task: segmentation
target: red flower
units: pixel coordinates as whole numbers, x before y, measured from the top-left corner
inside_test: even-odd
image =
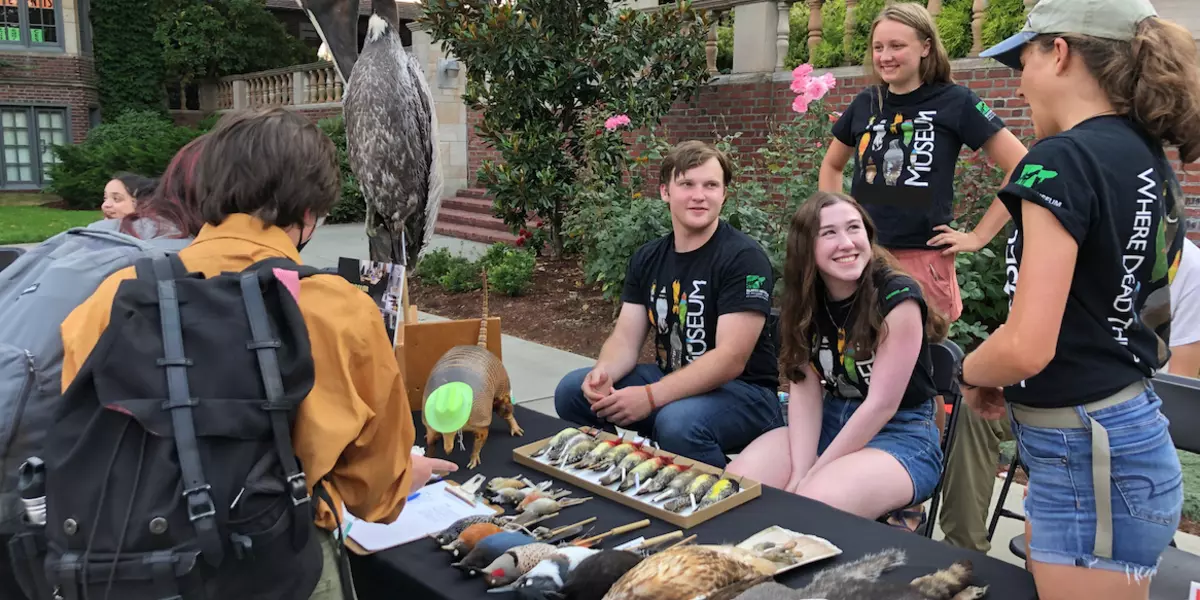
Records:
[[[523,228],[519,231],[519,235],[522,237],[530,237],[530,232]]]
[[[515,241],[515,245],[518,247],[523,247],[525,243],[525,239],[524,237],[520,237]]]

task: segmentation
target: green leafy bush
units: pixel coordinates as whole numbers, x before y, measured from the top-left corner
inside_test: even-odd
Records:
[[[536,260],[533,251],[515,248],[506,244],[495,244],[488,248],[487,254],[480,260],[481,267],[486,268],[489,287],[497,292],[510,296],[520,296],[528,289],[532,281]]]
[[[419,261],[414,274],[418,277],[435,281],[448,272],[455,258],[447,248],[438,248],[429,251],[424,254]]]
[[[495,199],[497,211],[514,232],[525,227],[531,213],[543,219],[552,252],[557,256],[563,251],[562,224],[577,184],[583,140],[595,131],[589,114],[627,115],[633,127],[651,125],[668,112],[674,100],[689,97],[708,78],[704,44],[708,24],[703,11],[695,11],[687,3],[665,6],[656,12],[614,10],[608,0],[516,0],[505,3],[441,0],[426,3],[422,22],[429,25],[432,37],[466,64],[466,105],[483,113],[476,133],[500,154],[501,161],[484,161],[477,177]]]
[[[262,0],[208,0],[202,3],[191,0],[158,0],[160,13],[153,39],[159,44],[165,75],[185,83],[201,79],[213,79],[227,75],[253,72],[314,62],[316,57],[312,49],[288,33],[282,22],[267,10]]]
[[[990,0],[986,13],[982,31],[982,42],[985,49],[1000,42],[1021,30],[1025,22],[1025,10],[1023,0]]]
[[[333,141],[336,146],[341,180],[341,192],[339,201],[331,211],[327,218],[326,222],[331,224],[342,223],[355,223],[365,221],[366,209],[365,202],[356,178],[349,165],[348,158],[344,120],[342,114],[319,120],[318,125]]]
[[[945,0],[942,10],[936,17],[936,21],[939,35],[950,58],[960,58],[968,56],[971,50],[973,40],[971,27],[972,15],[972,0]]]
[[[445,272],[436,281],[446,290],[453,293],[459,293],[476,290],[482,288],[482,276],[480,263],[471,261],[461,257],[455,257],[448,264]]]
[[[52,148],[59,162],[49,167],[52,181],[46,190],[61,197],[68,207],[76,209],[96,209],[103,203],[103,188],[117,171],[128,171],[147,176],[159,176],[175,154],[181,147],[202,134],[204,130],[178,126],[155,111],[129,111],[112,121],[94,128],[83,143],[75,145],[59,145]]]

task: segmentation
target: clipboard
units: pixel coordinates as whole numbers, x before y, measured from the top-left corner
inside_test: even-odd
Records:
[[[382,551],[412,542],[407,542],[386,548],[374,551],[367,550],[358,543],[351,537],[347,535],[345,538],[345,547],[356,555],[363,556],[368,556],[377,552]],[[491,510],[494,515],[501,515],[505,512],[503,508],[488,501],[479,496],[475,496],[475,501],[479,506],[483,506]],[[444,481],[448,487],[462,488],[462,484],[445,478]],[[447,496],[458,498],[458,496],[447,493]]]

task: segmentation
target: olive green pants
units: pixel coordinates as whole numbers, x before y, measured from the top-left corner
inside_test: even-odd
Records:
[[[336,542],[332,533],[322,530],[318,532],[320,546],[323,556],[322,573],[311,595],[309,600],[343,600],[343,594],[341,578],[338,561]]]
[[[956,427],[956,435],[944,478],[942,494],[941,525],[947,544],[987,553],[991,546],[987,538],[987,528],[992,494],[995,482],[1000,442],[1013,439],[1010,420],[1006,417],[996,420],[986,420],[962,403]]]

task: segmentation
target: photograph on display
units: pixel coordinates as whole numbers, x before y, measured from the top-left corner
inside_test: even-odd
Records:
[[[401,265],[340,257],[338,267],[338,274],[369,295],[380,309],[389,338],[395,345],[396,339],[396,332],[403,320],[402,298],[405,268]]]

